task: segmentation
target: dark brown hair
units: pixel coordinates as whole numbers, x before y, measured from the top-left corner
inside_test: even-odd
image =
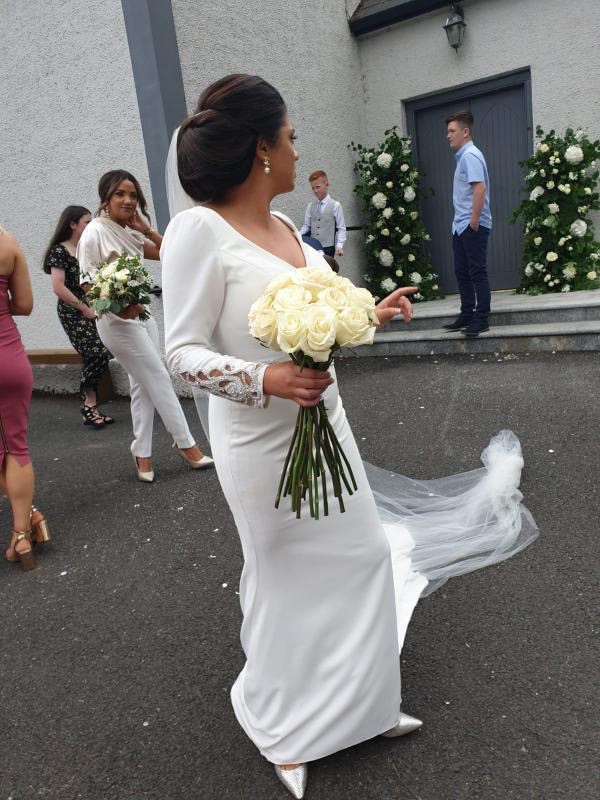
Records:
[[[125,170],[118,169],[107,172],[101,176],[98,185],[98,192],[100,200],[100,204],[96,212],[96,216],[106,209],[111,198],[122,181],[128,180],[133,183],[138,196],[138,203],[140,210],[145,217],[150,221],[150,216],[148,212],[146,199],[139,183],[135,177],[129,172]]]
[[[258,138],[264,137],[269,145],[274,146],[285,117],[286,106],[279,92],[261,77],[244,74],[231,74],[213,83],[201,94],[194,113],[182,123],[177,140],[178,174],[183,188],[196,202],[221,200],[228,190],[244,182],[250,173],[255,158]]]
[[[44,254],[43,261],[43,271],[50,275],[51,270],[50,266],[47,262],[51,249],[57,244],[67,240],[71,237],[73,231],[70,224],[73,223],[77,224],[84,215],[92,213],[88,209],[82,206],[74,205],[70,205],[64,209],[59,218],[57,225]]]
[[[474,123],[474,118],[472,113],[468,110],[463,110],[448,116],[445,121],[446,125],[453,121],[455,121],[462,125],[463,128],[468,128],[472,131]]]

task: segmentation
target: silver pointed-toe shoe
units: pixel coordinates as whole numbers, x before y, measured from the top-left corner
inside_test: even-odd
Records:
[[[304,763],[293,769],[284,769],[278,765],[274,765],[275,772],[280,780],[292,795],[299,800],[303,798],[307,783],[308,771],[308,764]]]
[[[421,720],[404,713],[400,712],[398,722],[396,726],[381,734],[383,737],[394,738],[408,734],[420,728],[424,724]]]

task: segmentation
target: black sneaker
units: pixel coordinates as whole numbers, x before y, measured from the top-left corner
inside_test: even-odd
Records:
[[[463,331],[464,335],[471,338],[477,337],[479,334],[489,330],[489,325],[487,321],[481,320],[473,320]]]
[[[465,328],[473,322],[473,316],[460,314],[454,322],[444,325],[443,324],[443,328],[449,331],[457,331],[461,330]]]

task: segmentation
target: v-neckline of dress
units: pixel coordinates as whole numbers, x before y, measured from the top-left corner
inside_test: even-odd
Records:
[[[279,213],[275,211],[270,212],[271,216],[277,217],[290,231],[298,243],[304,260],[304,265],[300,267],[294,265],[279,256],[267,250],[241,233],[218,212],[206,206],[197,206],[207,210],[216,216],[239,237],[250,244],[257,249],[276,259],[290,268],[296,270],[307,268],[308,264],[301,240],[298,238],[297,233]]]

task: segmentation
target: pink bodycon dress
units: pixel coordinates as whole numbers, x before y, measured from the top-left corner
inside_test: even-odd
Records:
[[[9,276],[0,275],[0,467],[3,462],[5,454],[9,453],[17,459],[20,464],[24,465],[30,462],[27,433],[29,406],[32,392],[33,378],[31,366],[25,353],[20,334],[9,310],[8,287]]]

